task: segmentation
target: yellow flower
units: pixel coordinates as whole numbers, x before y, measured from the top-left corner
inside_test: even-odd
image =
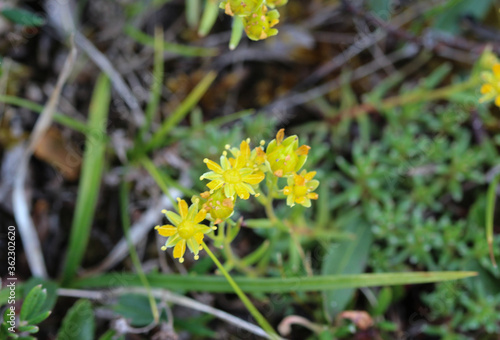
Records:
[[[252,150],[251,151],[249,144],[251,139],[247,138],[249,139],[242,141],[240,145],[240,149],[232,148],[228,145],[226,145],[226,149],[231,152],[234,158],[229,158],[230,164],[234,167],[236,163],[237,158],[242,156],[242,163],[244,163],[246,167],[255,169],[265,162],[266,156],[264,151],[260,145]],[[261,140],[261,145],[265,144],[265,142]]]
[[[302,205],[305,207],[311,207],[311,199],[318,200],[318,194],[313,192],[319,185],[319,181],[313,179],[316,173],[315,171],[309,172],[303,170],[300,175],[295,173],[294,175],[287,178],[288,184],[283,190],[283,192],[287,197],[287,206],[293,206],[297,203]]]
[[[243,199],[248,199],[250,194],[255,195],[255,192],[252,186],[261,182],[265,176],[261,171],[254,172],[254,169],[245,166],[246,160],[244,155],[239,155],[236,159],[234,166],[229,162],[226,151],[220,158],[221,165],[218,164],[208,159],[204,159],[204,162],[211,171],[204,174],[200,177],[200,180],[207,179],[211,180],[207,185],[211,193],[215,192],[218,188],[223,188],[224,195],[228,198],[234,199],[234,195],[236,194]]]
[[[268,9],[264,4],[261,7],[257,9],[250,15],[243,17],[244,28],[247,35],[251,40],[261,40],[266,38],[277,34],[278,30],[272,27],[276,25],[279,21],[279,12],[275,10],[268,11]]]
[[[298,137],[294,135],[284,139],[284,128],[278,131],[275,139],[270,142],[266,151],[266,157],[270,168],[274,175],[281,177],[298,171],[302,167],[306,160],[310,147],[306,145],[298,146]]]
[[[234,210],[234,202],[231,198],[227,198],[224,194],[223,189],[219,189],[211,194],[207,191],[199,195],[203,198],[201,199],[207,200],[203,204],[203,209],[209,213],[211,218],[215,219],[215,225],[227,219],[233,214]]]
[[[481,87],[480,91],[483,96],[479,100],[480,103],[489,101],[493,100],[496,106],[500,107],[500,63],[495,63],[492,67],[492,71],[486,71],[482,73],[482,77],[485,83]]]
[[[260,6],[262,2],[258,0],[225,0],[220,3],[219,7],[225,10],[225,14],[232,16],[236,15],[239,16],[248,16],[256,10]]]
[[[186,250],[186,245],[193,254],[196,261],[199,257],[198,252],[202,249],[201,244],[205,234],[210,232],[214,229],[200,223],[205,219],[207,213],[205,209],[198,210],[198,200],[195,200],[188,210],[187,202],[178,198],[178,206],[179,214],[169,211],[164,210],[162,211],[173,225],[156,226],[155,228],[161,236],[168,237],[165,245],[161,247],[162,251],[174,246],[173,257],[178,258],[181,264],[184,260],[183,256]]]

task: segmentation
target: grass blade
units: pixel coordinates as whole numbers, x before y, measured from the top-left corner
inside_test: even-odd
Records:
[[[186,6],[185,10],[186,16],[186,20],[188,24],[189,27],[193,29],[197,27],[199,23],[201,6],[200,0],[186,0]]]
[[[318,291],[375,286],[383,286],[428,283],[461,279],[477,275],[477,272],[457,271],[446,271],[442,272],[417,272],[370,274],[338,275],[280,278],[244,278],[238,277],[233,279],[245,293],[279,293],[305,291]],[[176,275],[148,274],[147,278],[152,287],[182,291],[212,292],[229,293],[234,292],[223,276],[189,275]],[[124,286],[141,286],[142,284],[138,276],[134,274],[122,273],[113,273],[79,280],[70,285],[74,288],[100,288],[111,287],[117,283]]]
[[[215,56],[218,54],[218,50],[214,48],[207,48],[194,46],[190,46],[179,44],[167,42],[163,41],[163,47],[164,51],[168,52],[173,53],[187,57],[206,57]],[[153,47],[155,46],[155,38],[129,25],[125,27],[125,33],[130,37],[141,44]]]
[[[81,177],[79,184],[77,201],[71,229],[68,251],[63,273],[63,283],[67,283],[74,277],[80,264],[87,246],[91,226],[96,206],[103,169],[106,143],[105,133],[111,95],[109,79],[102,74],[98,79],[97,83],[95,87],[89,111],[89,121],[88,125],[92,132],[86,137],[85,150],[83,158]]]
[[[169,132],[181,121],[200,100],[215,79],[217,75],[216,71],[211,71],[204,77],[176,109],[171,114],[167,120],[165,120],[159,130],[155,132],[151,140],[146,145],[146,152],[160,145]]]
[[[39,114],[43,111],[43,106],[23,98],[13,96],[5,95],[0,95],[0,102],[10,105],[14,105],[20,107],[26,108]],[[85,134],[89,133],[90,130],[85,123],[73,118],[67,116],[62,113],[55,112],[53,118],[54,121],[74,130]]]
[[[219,10],[219,0],[206,0],[206,4],[203,12],[199,29],[198,34],[203,37],[207,35],[212,28],[218,16]]]
[[[153,81],[151,85],[150,96],[146,109],[146,119],[139,132],[139,140],[143,140],[144,133],[148,131],[150,127],[155,114],[158,109],[163,83],[164,64],[163,61],[163,30],[157,26],[155,29],[155,51],[154,58]]]
[[[494,210],[496,198],[496,189],[500,181],[500,173],[494,177],[489,186],[487,196],[486,219],[486,229],[487,241],[489,249],[490,257],[493,265],[496,269],[497,266],[494,255],[493,246],[493,234],[494,214]]]

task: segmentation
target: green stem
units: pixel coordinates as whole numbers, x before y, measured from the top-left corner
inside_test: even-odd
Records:
[[[480,81],[480,77],[474,77],[464,82],[452,85],[437,89],[429,90],[425,90],[412,92],[399,96],[388,98],[380,104],[379,109],[385,110],[404,105],[424,101],[430,101],[447,98],[453,94],[459,92],[469,89],[478,85]]]
[[[494,216],[494,212],[496,193],[496,189],[500,181],[500,173],[494,177],[489,186],[487,196],[486,219],[486,227],[487,241],[489,248],[490,257],[493,264],[496,269],[497,266],[494,255],[493,246],[493,230]]]
[[[225,269],[224,267],[204,242],[202,242],[202,246],[211,258],[231,286],[234,291],[263,330],[268,334],[271,339],[280,339],[272,327],[257,309]]]
[[[141,157],[140,162],[153,178],[157,184],[162,190],[167,197],[168,197],[171,202],[173,207],[177,207],[177,203],[170,193],[165,177],[160,173],[154,164],[150,159],[146,157]]]
[[[132,262],[143,285],[146,288],[151,311],[153,315],[155,324],[159,324],[159,315],[157,305],[152,293],[150,285],[142,268],[139,257],[134,246],[131,238],[129,229],[130,227],[130,220],[128,212],[129,196],[129,187],[124,178],[120,186],[120,205],[122,221],[122,225],[125,236],[129,250]]]

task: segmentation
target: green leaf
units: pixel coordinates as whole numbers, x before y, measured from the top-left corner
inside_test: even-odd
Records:
[[[386,286],[427,283],[461,279],[477,275],[477,272],[457,271],[446,271],[442,272],[416,272],[369,274],[341,275],[312,276],[308,277],[262,278],[234,277],[236,282],[244,292],[253,293],[277,293],[307,291],[321,291],[339,289],[378,286]],[[151,287],[181,291],[213,292],[228,293],[234,292],[232,288],[223,276],[187,275],[173,274],[169,275],[157,274],[149,274],[147,277]],[[69,287],[78,288],[100,288],[120,286],[127,287],[141,287],[142,283],[138,275],[126,273],[112,273],[78,280],[72,283]]]
[[[87,247],[89,237],[96,206],[104,164],[106,143],[106,125],[109,109],[111,95],[109,79],[105,75],[101,75],[97,81],[92,98],[89,111],[89,121],[88,125],[92,132],[87,136],[85,144],[85,150],[82,163],[82,168],[75,211],[71,228],[67,259],[64,267],[63,276],[63,283],[67,283],[74,277],[83,258],[84,253]]]
[[[206,4],[203,12],[199,29],[198,34],[203,37],[207,35],[214,25],[218,15],[219,11],[219,0],[206,0]]]
[[[371,12],[378,17],[386,21],[389,21],[393,13],[391,13],[391,4],[392,0],[370,0],[372,1],[368,1],[368,6]]]
[[[136,327],[140,327],[148,325],[152,323],[154,319],[148,298],[144,295],[132,294],[127,294],[120,296],[118,303],[113,307],[113,310],[120,315],[129,320],[130,325]]]
[[[26,10],[14,8],[6,8],[2,10],[1,9],[0,14],[14,23],[24,26],[41,26],[45,24],[45,19],[39,15],[35,13]]]
[[[371,315],[376,316],[383,315],[386,311],[390,305],[392,301],[392,289],[389,287],[385,287],[380,290],[380,292],[377,298],[377,304],[373,309],[371,313]]]
[[[123,340],[125,339],[123,335],[117,337],[116,332],[115,330],[109,330],[105,333],[100,337],[99,336],[99,340]]]
[[[372,242],[372,235],[369,225],[365,222],[358,218],[354,218],[347,229],[355,235],[355,240],[345,240],[331,245],[322,263],[322,275],[341,274],[357,274],[363,272],[368,257],[370,246]],[[334,319],[335,315],[343,310],[354,294],[354,289],[343,289],[323,292],[323,307],[330,319]]]
[[[19,326],[18,329],[19,333],[20,332],[37,333],[39,330],[40,329],[36,326],[32,325],[26,325],[24,326]]]
[[[37,277],[33,277],[24,283],[23,290],[28,293],[31,289],[37,285],[41,285],[47,292],[47,296],[44,304],[40,310],[43,311],[48,311],[53,309],[58,297],[57,294],[58,284],[53,281],[45,280]]]
[[[207,338],[216,339],[218,334],[205,324],[213,320],[213,316],[209,314],[203,314],[197,317],[191,317],[183,319],[179,318],[175,318],[174,323],[175,328],[179,328],[188,331],[190,335],[196,335],[201,337],[204,339],[209,339]]]
[[[454,34],[460,33],[461,29],[461,21],[466,16],[470,16],[480,20],[485,16],[492,5],[492,0],[475,1],[465,0],[453,0],[447,2],[446,5],[450,4],[442,14],[437,16],[433,26],[434,28]]]
[[[64,318],[58,335],[56,340],[90,340],[94,339],[95,325],[94,315],[91,304],[88,300],[81,299],[77,301],[73,307],[68,312]]]
[[[50,316],[51,312],[52,311],[46,311],[44,312],[38,313],[37,315],[30,318],[31,319],[26,320],[29,324],[34,325],[39,323],[43,321]]]
[[[20,317],[20,321],[26,321],[38,315],[41,311],[41,309],[45,302],[47,297],[47,293],[45,289],[42,289],[42,285],[38,285],[31,289],[31,290],[25,298],[21,308]]]

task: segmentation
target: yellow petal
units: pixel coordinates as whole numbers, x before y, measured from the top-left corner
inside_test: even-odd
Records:
[[[209,159],[205,158],[204,161],[209,169],[219,174],[221,174],[223,171],[221,167],[221,166]]]
[[[211,189],[211,190],[215,190],[222,186],[224,183],[223,181],[219,180],[213,180],[207,184],[207,187]]]
[[[256,172],[258,173],[251,174],[244,177],[243,178],[242,180],[247,183],[252,184],[252,185],[260,183],[265,177],[264,173],[260,172]]]
[[[182,258],[186,250],[186,241],[183,239],[175,245],[173,253],[174,258]]]
[[[178,199],[179,212],[182,219],[185,219],[188,213],[188,208],[187,204],[185,200]]]
[[[316,171],[312,171],[308,173],[304,176],[304,177],[306,181],[309,181],[313,179],[317,172]]]
[[[250,194],[249,193],[243,184],[237,183],[239,184],[235,184],[235,189],[237,194],[240,198],[245,199],[245,200],[249,198]]]
[[[500,95],[498,95],[497,97],[496,95],[495,101],[495,105],[498,107],[500,107]]]
[[[199,243],[199,245],[203,242],[204,234],[200,232],[194,235],[194,237],[198,245]]]
[[[318,194],[316,193],[308,193],[307,196],[307,198],[317,200],[318,198]]]
[[[300,197],[297,197],[295,201],[297,202],[295,203],[302,204],[306,201],[306,197],[304,196]]]
[[[240,147],[240,151],[242,156],[247,159],[250,157],[250,148],[248,142],[244,140],[244,141],[241,142]]]
[[[194,219],[194,223],[198,224],[199,223],[204,220],[207,214],[206,210],[202,209],[197,213],[197,214]]]
[[[235,164],[231,164],[233,168],[239,169],[243,168],[246,164],[247,162],[247,158],[246,158],[241,154],[237,156],[236,162],[233,163]]]
[[[295,185],[299,186],[303,186],[305,184],[305,180],[304,177],[301,176],[297,174],[294,174],[294,179]]]
[[[487,94],[493,91],[494,89],[492,85],[490,84],[483,84],[480,89],[481,94]]]
[[[177,228],[171,225],[162,225],[164,226],[159,226],[155,228],[161,236],[163,236],[168,237],[173,235],[177,232]]]
[[[495,77],[500,78],[500,63],[497,63],[493,65],[492,69],[495,76]]]
[[[285,186],[283,190],[283,193],[286,195],[290,195],[292,192],[292,188],[289,186]]]

